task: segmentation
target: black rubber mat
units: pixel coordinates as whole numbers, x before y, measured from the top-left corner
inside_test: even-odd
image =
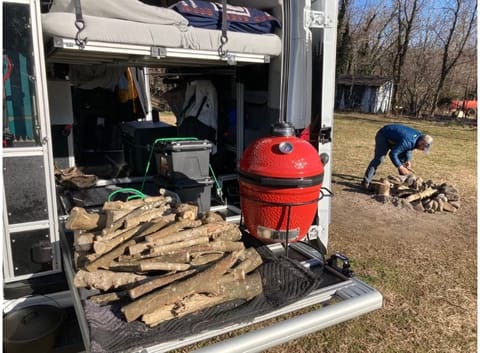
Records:
[[[259,269],[263,283],[263,294],[256,297],[248,302],[240,300],[225,303],[181,318],[168,321],[151,329],[139,320],[130,323],[126,322],[121,311],[122,303],[104,306],[99,306],[87,300],[84,303],[85,314],[90,328],[91,349],[92,353],[106,353],[129,352],[163,342],[181,338],[211,329],[216,329],[236,323],[250,322],[255,316],[262,315],[289,304],[307,295],[313,290],[319,288],[322,283],[322,273],[314,273],[300,265],[297,261],[282,256],[276,257],[265,246],[257,249],[265,261]]]

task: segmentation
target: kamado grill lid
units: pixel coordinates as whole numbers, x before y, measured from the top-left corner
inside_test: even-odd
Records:
[[[276,186],[303,187],[316,185],[322,183],[323,179],[323,165],[315,148],[308,142],[294,136],[294,129],[290,124],[282,123],[278,123],[272,127],[272,136],[258,139],[246,148],[239,163],[239,177],[245,179],[254,184]]]

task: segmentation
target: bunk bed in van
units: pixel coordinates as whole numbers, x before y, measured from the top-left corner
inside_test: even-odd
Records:
[[[236,0],[215,2],[188,0],[175,2],[146,0],[54,0],[41,17],[46,63],[76,65],[104,64],[112,66],[122,66],[213,69],[265,64],[269,66],[268,101],[272,100],[277,114],[286,112],[281,102],[280,72],[282,63],[295,55],[285,57],[287,48],[286,39],[292,34],[286,31],[282,18],[285,14],[281,0]],[[291,245],[288,258],[284,257],[285,251],[279,243],[265,248],[265,258],[272,272],[264,277],[265,294],[246,305],[231,303],[182,320],[174,320],[154,328],[147,328],[139,322],[125,323],[117,305],[99,306],[87,301],[89,293],[73,286],[75,267],[72,250],[72,237],[61,228],[60,242],[62,249],[63,268],[70,288],[86,351],[93,352],[165,352],[319,304],[319,309],[263,329],[251,332],[203,350],[213,352],[240,352],[259,351],[346,320],[379,308],[383,299],[375,289],[350,276],[348,260],[336,255],[331,262],[325,263],[322,252],[301,243]],[[244,95],[242,84],[237,84],[233,96],[236,100],[236,157],[240,156],[244,149]],[[303,31],[303,6],[289,4],[295,11],[288,15],[294,18],[288,26]],[[293,100],[298,102],[310,99],[311,92],[304,94],[300,87],[301,99]],[[263,116],[260,121],[268,131],[272,121]],[[296,81],[301,83],[299,72],[293,71],[288,78],[296,74]],[[306,128],[304,121],[297,124],[299,129]],[[270,87],[272,77],[279,82]],[[69,217],[66,213],[60,217],[64,221]],[[284,281],[284,285],[279,288],[277,284]],[[302,106],[301,111],[311,108]],[[228,13],[225,18],[219,13]]]
[[[139,0],[132,1],[54,0],[48,12],[42,15],[42,26],[47,43],[48,59],[55,62],[110,63],[132,62],[136,64],[175,65],[191,63],[195,65],[218,63],[219,60],[226,64],[249,63],[268,63],[271,57],[277,56],[281,53],[280,20],[275,16],[263,10],[267,7],[271,12],[280,14],[280,0],[260,1],[234,1],[229,4],[240,4],[246,7],[233,7],[229,5],[204,1],[180,1],[169,7],[154,6]],[[221,21],[222,6],[228,7],[227,23]],[[259,9],[248,6],[263,6]],[[78,55],[77,49],[82,51],[82,55]]]

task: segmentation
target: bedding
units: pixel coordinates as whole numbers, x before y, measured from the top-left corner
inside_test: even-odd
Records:
[[[184,18],[181,14],[169,8],[148,5],[136,0],[81,0],[82,15],[87,15],[131,21],[145,23],[165,25],[188,25],[188,20]],[[66,13],[75,13],[74,1],[70,0],[54,0],[49,13],[55,12]]]
[[[95,41],[120,44],[154,46],[200,50],[217,51],[220,44],[221,31],[198,28],[181,25],[165,25],[142,23],[110,18],[84,15],[85,29],[80,36],[87,37],[89,41]],[[281,40],[276,34],[253,34],[237,32],[228,32],[229,39],[224,48],[231,52],[277,56],[281,51]],[[42,15],[42,24],[45,37],[58,37],[75,38],[77,31],[75,24],[75,14],[71,13],[51,12]]]
[[[139,0],[81,0],[82,12],[85,27],[80,35],[75,24],[76,17],[74,4],[73,0],[54,0],[49,12],[42,14],[42,26],[45,40],[55,37],[63,39],[74,40],[78,34],[80,39],[87,38],[87,43],[99,42],[91,46],[91,50],[122,54],[145,55],[145,49],[138,46],[151,47],[147,52],[153,52],[158,48],[207,51],[209,60],[218,60],[217,53],[221,44],[222,31],[217,29],[200,28],[189,25],[188,19],[172,8],[159,7],[146,4]],[[269,62],[269,57],[280,55],[282,45],[280,37],[273,33],[250,33],[228,30],[227,34],[228,40],[222,49],[228,51],[230,57],[234,54],[254,55],[256,59],[243,56],[243,60],[247,62]],[[260,24],[270,31],[279,26],[278,20],[264,12],[255,10],[266,24]],[[243,19],[239,19],[246,27],[258,24]],[[267,2],[277,3],[281,0],[262,0],[263,5]],[[183,58],[195,54],[182,52]],[[196,59],[201,58],[204,53],[197,52]],[[76,49],[70,45],[64,49]],[[237,55],[235,60],[241,60]],[[101,44],[100,50],[97,44]]]
[[[253,8],[238,6],[227,5],[226,9],[227,17],[227,30],[232,31],[251,33],[272,33],[275,29],[280,27],[280,22],[275,17],[264,11]],[[172,5],[172,9],[176,10],[186,18],[191,26],[196,27],[210,29],[222,29],[222,17],[223,8],[221,3],[217,2],[211,2],[199,0],[182,0]]]

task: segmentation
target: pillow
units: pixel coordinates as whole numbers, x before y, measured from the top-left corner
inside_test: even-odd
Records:
[[[252,8],[243,7],[237,6],[227,5],[227,29],[231,31],[251,33],[272,33],[276,27],[280,27],[280,22],[275,17],[264,11]],[[191,26],[209,29],[221,29],[222,21],[222,4],[217,2],[211,2],[199,0],[182,0],[171,6],[188,20]]]
[[[87,15],[127,20],[136,22],[169,25],[188,25],[188,21],[177,12],[169,8],[155,6],[151,6],[136,0],[81,0],[82,14]],[[74,0],[54,0],[49,12],[66,12],[75,13]]]

